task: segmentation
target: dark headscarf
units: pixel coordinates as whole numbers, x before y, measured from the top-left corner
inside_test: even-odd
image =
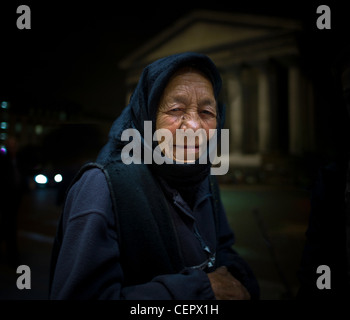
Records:
[[[160,59],[152,63],[145,68],[133,93],[127,106],[113,124],[109,134],[109,138],[107,143],[103,148],[97,158],[97,162],[104,164],[121,159],[121,152],[123,148],[130,141],[122,141],[121,136],[124,130],[131,128],[137,129],[140,132],[142,141],[142,151],[145,143],[144,139],[144,121],[152,121],[152,136],[155,131],[156,125],[156,115],[161,96],[171,76],[178,70],[183,67],[192,67],[201,71],[209,78],[213,86],[214,96],[217,102],[217,129],[222,129],[224,122],[224,106],[218,102],[218,98],[221,88],[222,83],[220,75],[214,63],[206,56],[202,54],[187,52],[173,55]],[[175,184],[179,182],[189,184],[198,182],[202,180],[209,174],[211,165],[209,161],[205,164],[199,164],[198,160],[193,164],[170,164],[166,163],[159,165],[152,163],[151,168],[155,173],[171,183]],[[152,150],[157,146],[157,142],[153,142]],[[220,136],[220,130],[218,130],[218,140]]]

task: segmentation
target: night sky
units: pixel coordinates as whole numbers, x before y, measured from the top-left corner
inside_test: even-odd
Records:
[[[118,62],[185,14],[195,9],[203,9],[260,14],[300,19],[305,26],[302,51],[312,72],[319,73],[319,65],[326,67],[345,37],[349,11],[344,9],[343,1],[305,1],[297,3],[290,1],[240,1],[227,1],[196,5],[195,2],[149,2],[140,6],[137,2],[123,4],[99,1],[75,2],[71,1],[49,2],[26,1],[20,2],[6,0],[1,3],[1,84],[0,93],[1,99],[16,100],[19,107],[27,108],[30,103],[48,108],[58,101],[69,101],[72,105],[76,104],[91,114],[98,112],[101,117],[114,118],[125,105],[124,72],[117,67]],[[316,27],[316,7],[321,4],[329,4],[332,11],[332,29],[320,31]],[[31,10],[31,30],[18,30],[16,26],[17,15],[16,10],[19,4],[28,4]]]

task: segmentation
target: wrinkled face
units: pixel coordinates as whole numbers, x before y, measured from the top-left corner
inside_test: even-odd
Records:
[[[156,120],[156,130],[161,129],[168,129],[172,137],[172,146],[168,146],[172,149],[172,155],[174,160],[181,160],[188,162],[198,159],[205,149],[204,149],[210,137],[209,132],[210,129],[216,129],[217,119],[216,101],[214,96],[213,87],[209,79],[199,71],[193,69],[185,68],[179,70],[172,76],[165,89],[159,103]]]

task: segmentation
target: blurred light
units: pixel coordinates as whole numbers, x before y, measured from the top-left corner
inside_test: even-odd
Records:
[[[38,135],[42,134],[43,130],[43,129],[42,125],[36,125],[35,128],[35,133]]]
[[[0,128],[5,130],[6,129],[8,128],[8,123],[6,122],[1,122],[0,124]]]
[[[7,138],[7,134],[5,133],[1,133],[0,136],[0,140],[6,140]]]
[[[8,103],[6,101],[2,101],[1,104],[1,108],[3,109],[7,109],[8,107]]]
[[[63,179],[61,174],[56,174],[54,177],[55,182],[59,183],[59,181],[60,183]]]
[[[7,152],[7,150],[5,146],[1,146],[0,149],[0,154],[4,154],[4,156]]]
[[[35,177],[34,179],[36,183],[41,184],[46,184],[48,181],[47,177],[45,175],[41,174],[40,174],[36,176]]]

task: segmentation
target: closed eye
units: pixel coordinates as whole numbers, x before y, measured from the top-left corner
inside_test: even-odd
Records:
[[[173,108],[167,111],[170,112],[179,112],[183,110],[180,108]]]
[[[214,115],[213,112],[206,110],[202,110],[201,113],[212,115]]]
[[[216,113],[213,112],[209,110],[204,110],[200,111],[200,113],[201,114],[206,117],[209,117],[216,118]]]

